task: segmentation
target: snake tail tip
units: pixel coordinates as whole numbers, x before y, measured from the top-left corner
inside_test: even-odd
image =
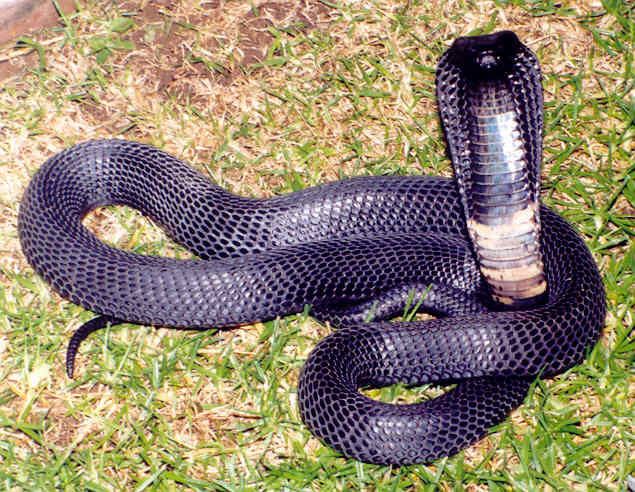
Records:
[[[66,367],[66,374],[69,379],[74,379],[74,354],[72,357],[67,354]]]
[[[66,355],[66,371],[67,375],[70,379],[74,379],[74,374],[75,360],[81,344],[88,336],[94,332],[104,328],[109,325],[112,326],[122,322],[122,321],[107,315],[100,315],[85,323],[78,328],[73,334],[68,344]]]

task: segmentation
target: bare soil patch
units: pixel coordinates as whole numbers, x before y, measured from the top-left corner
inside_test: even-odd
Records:
[[[121,7],[122,11],[134,16],[136,27],[128,34],[136,49],[127,59],[125,63],[143,63],[142,74],[156,93],[194,104],[203,101],[201,82],[209,81],[226,85],[232,83],[236,78],[257,70],[266,59],[275,37],[274,32],[301,33],[328,23],[330,9],[317,0],[308,0],[256,3],[254,7],[230,4],[217,0],[202,3],[198,9],[185,11],[170,2],[155,0],[148,2],[124,2]]]

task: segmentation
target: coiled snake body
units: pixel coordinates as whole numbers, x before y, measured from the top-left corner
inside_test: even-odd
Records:
[[[111,320],[166,326],[201,328],[232,326],[299,312],[308,304],[319,318],[346,325],[319,343],[303,368],[298,392],[302,418],[315,434],[346,455],[368,462],[404,464],[422,462],[451,454],[480,438],[523,400],[533,376],[555,374],[579,362],[590,345],[598,338],[604,317],[604,293],[598,271],[585,244],[562,218],[542,206],[524,219],[533,228],[513,244],[541,268],[520,283],[531,308],[517,311],[515,284],[505,272],[518,272],[518,260],[498,259],[479,238],[492,224],[537,202],[540,154],[541,108],[539,71],[533,55],[509,32],[494,35],[458,40],[439,63],[437,86],[442,121],[459,184],[438,177],[368,177],[351,179],[269,199],[248,199],[229,194],[179,160],[151,146],[120,140],[93,141],[75,146],[51,158],[34,177],[25,194],[19,214],[19,233],[24,253],[37,272],[63,296]],[[123,204],[136,208],[163,226],[169,235],[202,259],[184,260],[136,255],[104,245],[81,224],[85,214],[104,204]],[[370,400],[358,388],[403,383],[415,385],[433,381],[457,382],[457,386],[439,398],[414,405],[394,405]],[[504,120],[495,112],[472,111],[502,98],[501,90],[509,104],[503,110],[517,118],[512,134],[521,152],[490,138],[472,128]],[[401,311],[407,299],[440,316],[431,322],[383,322]],[[492,156],[514,155],[527,165],[525,171],[505,170],[483,172]],[[69,345],[69,373],[80,340],[103,323],[99,321],[81,329]],[[498,188],[522,200],[486,203],[475,195],[491,196]],[[532,297],[547,279],[548,293]],[[479,154],[476,144],[495,149]],[[522,175],[524,187],[508,176]],[[472,169],[478,153],[481,171]],[[540,241],[539,254],[530,246]],[[362,322],[372,314],[375,322]],[[497,77],[478,72],[487,69]]]

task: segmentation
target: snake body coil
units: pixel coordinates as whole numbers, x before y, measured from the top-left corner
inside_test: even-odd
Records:
[[[498,291],[481,274],[482,245],[472,246],[474,223],[491,225],[492,208],[479,211],[473,204],[472,181],[483,189],[483,180],[473,180],[469,172],[470,143],[469,88],[462,88],[465,72],[456,72],[457,50],[450,50],[439,65],[438,88],[441,114],[460,188],[450,180],[433,177],[362,177],[334,183],[271,199],[248,199],[229,194],[174,157],[147,145],[118,140],[84,142],[51,158],[34,177],[25,194],[19,214],[19,233],[24,253],[37,272],[63,296],[109,319],[164,326],[200,328],[231,326],[287,315],[310,305],[319,318],[343,322],[346,326],[319,342],[302,371],[298,394],[302,418],[315,434],[345,454],[367,462],[404,464],[427,461],[455,452],[478,439],[522,402],[533,376],[555,374],[579,362],[590,345],[598,338],[604,317],[604,293],[598,271],[585,244],[565,221],[548,209],[534,207],[542,228],[513,239],[513,248],[524,251],[526,241],[540,241],[540,255],[528,255],[542,262],[548,291],[543,302],[527,310],[501,310],[489,300],[492,289],[505,302],[508,284]],[[104,245],[81,224],[83,216],[106,203],[133,206],[163,226],[169,235],[202,259],[182,260],[137,255]],[[416,385],[434,381],[457,382],[456,387],[437,399],[415,405],[394,405],[374,401],[359,393],[359,387],[404,383]],[[517,128],[531,162],[540,164],[540,129],[533,119],[540,103],[531,85],[512,109],[519,114]],[[391,323],[383,320],[395,315],[412,296],[440,317],[432,321]],[[71,364],[80,340],[101,324],[95,323],[77,335],[69,348]],[[508,80],[513,85],[519,72],[532,67],[521,61],[509,68]],[[537,201],[537,188],[531,184],[523,208]],[[508,56],[529,59],[523,45]],[[493,271],[514,269],[508,257]],[[530,292],[542,279],[531,277],[528,284]],[[503,186],[517,187],[517,179],[506,179]],[[377,321],[360,323],[371,311]],[[467,42],[470,49],[492,41]],[[524,174],[539,173],[534,164]],[[507,209],[496,210],[504,218]],[[465,46],[457,51],[465,57]]]

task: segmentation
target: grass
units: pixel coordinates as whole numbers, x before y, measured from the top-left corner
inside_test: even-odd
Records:
[[[218,1],[177,3],[172,9],[153,2],[99,2],[85,1],[60,26],[0,49],[0,61],[35,51],[37,59],[29,73],[3,81],[0,99],[0,482],[5,490],[407,490],[626,490],[626,477],[635,475],[635,395],[633,321],[634,292],[635,166],[633,159],[633,6],[621,0],[555,2],[540,0],[422,2],[308,2],[309,7],[286,6],[282,13],[261,2],[228,2],[215,10]],[[20,252],[15,226],[20,197],[32,174],[51,154],[84,139],[117,136],[155,144],[194,164],[227,189],[249,196],[269,196],[348,176],[367,174],[450,174],[435,110],[433,77],[436,60],[455,36],[512,28],[539,55],[544,73],[546,128],[542,199],[570,220],[584,236],[601,269],[608,296],[608,313],[603,337],[581,365],[556,378],[536,382],[525,404],[478,445],[429,465],[396,468],[367,465],[345,459],[312,437],[299,418],[296,399],[298,372],[310,350],[329,331],[304,314],[230,331],[186,332],[125,325],[94,335],[82,346],[76,380],[70,382],[63,373],[63,354],[71,332],[93,315],[59,298],[30,268]],[[135,211],[109,208],[93,214],[90,226],[105,239],[121,247],[148,254],[187,255]],[[417,400],[426,390],[395,387],[371,392],[384,400]]]

